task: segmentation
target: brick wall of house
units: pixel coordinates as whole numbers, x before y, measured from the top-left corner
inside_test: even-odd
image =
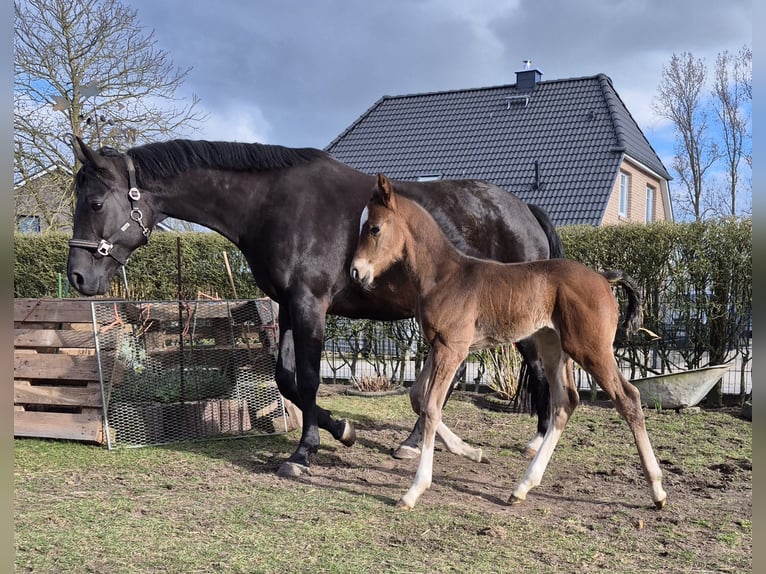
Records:
[[[629,175],[628,211],[626,217],[619,215],[620,181],[619,173],[616,177],[602,223],[604,225],[632,222],[646,223],[646,194],[647,186],[651,186],[654,190],[654,198],[653,221],[668,219],[665,209],[665,205],[662,199],[662,188],[660,184],[660,180],[629,162],[623,161],[620,172]]]

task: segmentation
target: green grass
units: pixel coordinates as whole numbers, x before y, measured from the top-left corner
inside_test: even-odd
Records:
[[[577,410],[555,453],[540,494],[518,507],[490,507],[449,500],[437,504],[428,491],[411,513],[396,510],[393,497],[411,482],[411,472],[404,471],[391,487],[370,491],[344,480],[340,469],[337,482],[327,486],[277,478],[274,471],[296,446],[299,434],[204,442],[162,447],[110,451],[74,442],[16,439],[14,456],[16,572],[55,573],[291,573],[428,572],[439,573],[554,572],[747,571],[751,569],[752,526],[751,503],[743,513],[725,503],[752,494],[746,467],[752,456],[751,424],[716,411],[690,417],[647,411],[647,426],[665,475],[671,502],[661,513],[650,508],[628,428],[613,410],[584,406]],[[475,482],[493,483],[492,469],[510,468],[509,474],[520,478],[526,465],[517,452],[535,429],[532,417],[486,411],[457,396],[447,408],[450,424],[461,435],[490,449],[494,464],[475,470]],[[407,396],[368,399],[337,396],[320,398],[320,404],[358,423],[360,443],[366,440],[365,425],[388,423],[402,427],[402,439],[414,421]],[[322,465],[352,456],[323,432],[323,445],[315,463],[320,474]],[[589,488],[604,499],[610,481],[629,490],[642,504],[589,500]],[[557,483],[574,485],[584,494],[557,498]],[[728,494],[729,476],[743,492]],[[512,485],[503,483],[497,490],[509,491]],[[352,477],[364,472],[352,466]]]

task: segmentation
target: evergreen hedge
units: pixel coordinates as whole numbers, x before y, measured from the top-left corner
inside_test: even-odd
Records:
[[[178,245],[180,249],[181,290],[184,299],[196,299],[199,293],[229,299],[239,298],[248,299],[264,297],[255,284],[246,261],[240,251],[229,241],[219,234],[202,232],[154,232],[147,244],[135,251],[125,269],[131,298],[143,300],[175,300],[179,298],[178,277]],[[62,280],[62,294],[67,297],[79,297],[77,291],[69,287],[66,278],[69,234],[51,233],[40,234],[14,234],[14,297],[42,298],[58,296],[58,282]],[[122,297],[125,293],[123,277],[118,273],[112,283],[111,296]],[[232,275],[230,280],[223,253],[227,255]]]
[[[617,341],[618,351],[636,368],[635,377],[676,368],[693,368],[709,363],[720,363],[740,353],[748,364],[751,350],[752,270],[752,219],[746,218],[686,223],[659,222],[648,225],[632,224],[595,228],[588,226],[572,226],[559,229],[567,257],[580,261],[596,269],[622,269],[636,280],[644,295],[644,326],[660,337],[656,340],[645,334]],[[179,298],[177,248],[180,244],[181,276],[181,296],[186,299],[195,299],[201,294],[229,299],[262,297],[239,250],[230,241],[215,233],[195,233],[155,232],[148,244],[135,252],[126,269],[131,298],[143,300],[174,300]],[[15,237],[14,296],[36,298],[78,295],[66,282],[66,265],[69,235],[58,233],[36,235],[16,233]],[[124,297],[123,278],[118,275],[113,282],[111,296]],[[327,331],[337,334],[339,324],[333,320]],[[224,252],[228,258],[232,275],[227,274]]]

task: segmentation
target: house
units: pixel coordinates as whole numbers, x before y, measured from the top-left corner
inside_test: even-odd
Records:
[[[48,230],[52,230],[72,234],[73,216],[72,194],[73,190],[73,174],[69,168],[52,166],[18,182],[14,187],[15,230],[24,233],[38,233]],[[161,231],[184,230],[195,230],[202,227],[169,218],[156,224],[156,229]]]
[[[523,200],[545,208],[556,226],[583,224],[596,226],[626,222],[668,220],[673,218],[668,186],[670,175],[617,93],[609,77],[600,75],[542,82],[539,70],[528,68],[516,73],[516,84],[491,87],[382,97],[324,149],[337,159],[367,173],[382,172],[395,179],[412,180],[472,178],[488,180],[519,196]]]
[[[37,233],[50,229],[71,232],[72,226],[72,202],[71,198],[73,177],[70,169],[52,166],[18,182],[14,187],[15,230],[28,233]]]

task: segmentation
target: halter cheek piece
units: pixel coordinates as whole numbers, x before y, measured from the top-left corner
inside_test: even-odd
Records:
[[[94,250],[100,257],[110,256],[122,265],[126,265],[132,251],[120,246],[116,246],[115,242],[119,235],[128,229],[131,224],[130,220],[126,222],[108,238],[97,241],[75,239],[69,240],[69,246]],[[136,183],[135,168],[132,159],[127,153],[123,155],[127,168],[130,188],[128,194],[131,204],[130,219],[141,227],[144,245],[148,242],[151,231],[143,222],[143,213],[136,205],[141,195]]]

